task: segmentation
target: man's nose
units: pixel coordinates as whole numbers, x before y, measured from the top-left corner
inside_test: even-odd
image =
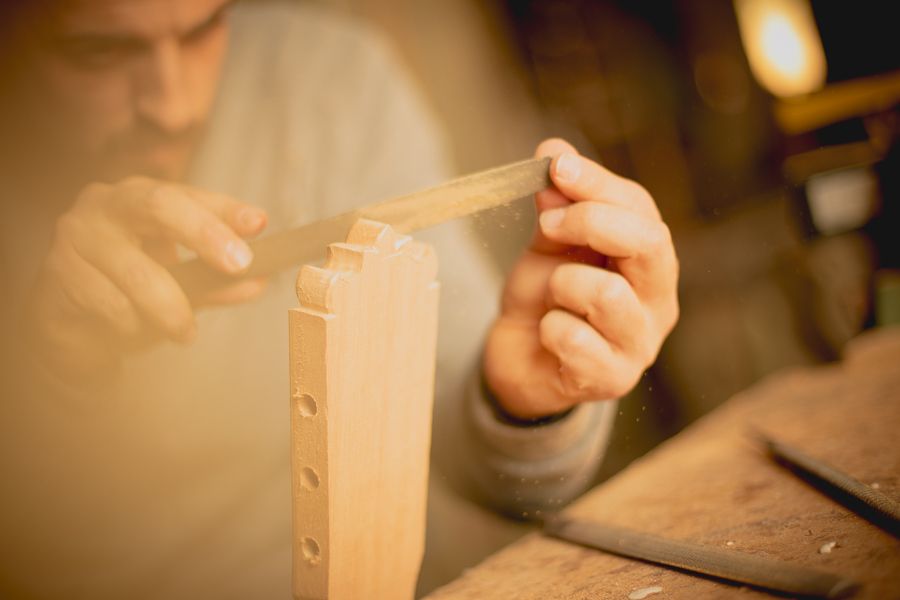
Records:
[[[160,41],[151,48],[145,68],[141,70],[136,92],[136,110],[143,119],[151,122],[164,131],[171,133],[178,133],[190,125],[193,118],[182,61],[181,47],[177,39]]]

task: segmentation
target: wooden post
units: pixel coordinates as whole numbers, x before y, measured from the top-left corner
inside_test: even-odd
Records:
[[[297,289],[301,307],[289,313],[293,506],[293,594],[297,599],[413,599],[424,547],[429,451],[430,447],[438,305],[437,261],[432,248],[395,233],[388,225],[360,219],[353,227],[345,243],[330,244],[324,269],[305,265],[299,274]]]

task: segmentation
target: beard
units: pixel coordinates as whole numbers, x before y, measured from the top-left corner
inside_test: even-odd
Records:
[[[6,85],[0,78],[0,93],[0,102],[0,179],[6,185],[9,197],[41,199],[27,202],[53,205],[54,211],[69,207],[79,191],[92,182],[113,184],[133,175],[178,182],[185,179],[207,129],[206,118],[201,117],[174,130],[163,127],[153,121],[135,116],[134,120],[116,122],[93,113],[85,114],[58,103],[53,96],[24,85]],[[5,205],[13,200],[1,199]]]
[[[103,142],[97,154],[97,179],[109,182],[113,182],[135,175],[174,181],[184,180],[191,162],[199,146],[205,129],[201,123],[192,124],[176,132],[165,131],[150,123],[141,123],[129,131],[113,135]]]
[[[184,182],[203,137],[206,128],[198,123],[175,133],[161,131],[153,126],[144,126],[107,138],[101,143],[86,143],[75,136],[57,136],[54,144],[37,144],[35,137],[5,135],[4,127],[0,127],[0,178],[6,186],[6,192],[0,200],[0,207],[11,208],[18,212],[26,209],[56,215],[68,209],[81,189],[93,182],[115,184],[129,177],[138,176],[173,182]]]

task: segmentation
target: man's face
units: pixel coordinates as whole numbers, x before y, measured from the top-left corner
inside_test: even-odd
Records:
[[[45,0],[45,7],[32,12],[22,55],[30,94],[28,111],[35,117],[34,133],[53,159],[71,162],[93,177],[111,180],[138,173],[175,180],[183,175],[212,106],[227,39],[225,16],[227,0]]]

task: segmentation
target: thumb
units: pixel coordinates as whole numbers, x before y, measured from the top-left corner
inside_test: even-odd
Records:
[[[538,218],[546,210],[568,206],[573,203],[554,185],[535,194],[535,204]],[[550,138],[540,143],[535,152],[535,158],[550,157],[555,157],[561,154],[568,153],[578,154],[577,150],[570,144],[561,138]],[[542,232],[539,224],[536,229],[530,245],[530,250],[544,254],[559,254],[565,251],[569,246],[548,239]]]

